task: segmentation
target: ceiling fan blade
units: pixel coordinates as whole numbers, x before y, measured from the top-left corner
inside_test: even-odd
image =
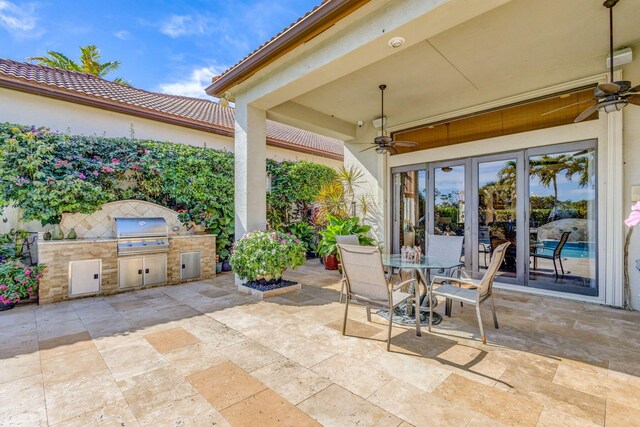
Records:
[[[362,152],[372,149],[379,147],[377,145],[373,145],[369,147],[362,150],[359,151]]]
[[[640,95],[633,95],[627,98],[626,99],[630,104],[639,105],[640,107]]]
[[[598,104],[593,104],[595,105],[590,106],[581,113],[574,121],[574,123],[577,123],[582,121],[593,114],[593,113],[597,111]]]
[[[388,148],[387,146],[387,150],[391,156],[392,155],[398,154],[398,150],[393,146],[389,146]]]
[[[595,90],[596,97],[600,97],[604,95],[614,94],[620,91],[621,88],[622,87],[615,83],[602,83],[597,86]],[[601,91],[601,94],[597,93]]]
[[[596,100],[592,99],[587,99],[589,100],[585,100],[568,105],[549,111],[546,112],[540,115],[543,116],[548,115],[564,109],[572,107],[588,102],[593,102]]]
[[[406,147],[417,147],[419,144],[415,142],[409,141],[394,141],[390,144],[393,146]]]

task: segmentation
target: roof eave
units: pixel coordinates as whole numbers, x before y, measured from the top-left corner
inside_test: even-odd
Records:
[[[19,91],[31,94],[43,96],[58,100],[67,101],[92,107],[134,116],[212,133],[223,136],[234,138],[234,129],[216,126],[210,123],[190,120],[148,109],[144,109],[117,102],[94,97],[56,87],[22,79],[15,79],[0,75],[0,87]],[[339,154],[318,150],[271,138],[267,138],[267,144],[300,152],[337,160],[343,160],[344,156]]]
[[[260,70],[300,45],[310,40],[331,27],[337,22],[349,15],[371,0],[328,0],[311,13],[278,36],[261,47],[215,80],[205,89],[207,94],[214,96],[220,96],[233,87],[247,79]]]

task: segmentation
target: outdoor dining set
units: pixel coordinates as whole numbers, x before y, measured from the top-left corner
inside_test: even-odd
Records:
[[[430,333],[432,325],[440,323],[443,317],[434,312],[439,296],[445,298],[445,314],[450,317],[453,301],[460,302],[462,307],[465,303],[475,308],[482,341],[486,345],[486,339],[479,306],[486,301],[490,301],[493,315],[494,327],[499,328],[493,298],[493,282],[504,259],[509,242],[503,243],[494,249],[490,263],[483,276],[479,279],[469,278],[461,268],[464,264],[461,260],[463,238],[457,236],[429,235],[427,240],[428,246],[425,254],[414,258],[408,259],[401,254],[382,254],[378,247],[359,245],[357,236],[338,236],[337,240],[343,271],[342,287],[340,301],[345,303],[345,310],[342,333],[346,334],[346,329],[349,305],[352,302],[364,305],[367,311],[367,319],[371,322],[371,308],[378,308],[377,313],[388,319],[387,351],[389,350],[393,322],[409,325],[415,322],[416,335],[421,336],[421,324],[426,321]]]

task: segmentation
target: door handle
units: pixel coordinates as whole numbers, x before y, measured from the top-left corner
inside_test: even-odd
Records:
[[[185,263],[184,265],[183,263],[181,266],[182,269],[185,269],[186,267]]]
[[[94,274],[94,279],[97,280],[99,279],[99,274]]]
[[[148,274],[149,273],[149,269],[145,269],[145,273]]]
[[[143,272],[140,268],[138,271],[139,276],[140,275],[144,274],[143,273]]]

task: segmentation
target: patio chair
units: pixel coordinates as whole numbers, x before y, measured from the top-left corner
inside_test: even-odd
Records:
[[[356,235],[336,235],[335,238],[337,244],[352,245],[359,246],[359,237]],[[340,297],[339,302],[342,303],[345,295],[346,284],[345,286],[346,281],[344,273],[344,267],[341,282],[341,286]]]
[[[456,278],[440,276],[436,276],[432,278],[430,290],[430,295],[442,296],[446,298],[446,306],[451,307],[452,300],[475,304],[478,323],[483,344],[487,344],[480,312],[480,304],[489,299],[491,300],[492,310],[495,328],[498,329],[498,324],[493,295],[493,283],[496,275],[504,259],[507,247],[511,244],[507,242],[497,247],[494,252],[490,265],[480,281],[462,278]],[[430,304],[429,332],[431,330],[431,321],[433,313],[433,309]],[[437,289],[432,288],[436,283],[441,284]],[[461,287],[466,285],[471,287]],[[456,283],[458,286],[451,284]]]
[[[561,254],[563,248],[567,242],[571,232],[567,232],[563,232],[556,248],[554,249],[552,254],[537,253],[535,252],[531,254],[534,259],[534,269],[538,268],[537,267],[537,259],[539,258],[552,260],[554,265],[554,269],[556,278],[559,278],[558,270],[556,262],[557,259],[559,263],[563,277],[565,274],[562,263]],[[534,248],[537,250],[537,246]]]
[[[457,236],[437,235],[429,234],[427,238],[428,247],[425,256],[433,256],[442,257],[446,259],[452,259],[459,260],[461,256],[463,248],[464,238],[463,236]],[[443,269],[438,271],[438,274],[449,276],[459,275],[459,267],[446,271]]]
[[[372,306],[389,310],[389,317],[387,347],[388,352],[390,349],[391,332],[393,321],[393,311],[395,307],[412,299],[415,295],[398,290],[411,283],[418,287],[417,280],[413,278],[399,283],[394,286],[384,273],[381,253],[377,247],[338,244],[339,251],[345,276],[346,292],[345,310],[343,323],[342,334],[345,335],[350,300],[365,305],[369,311]],[[420,316],[416,316],[416,333],[420,335]]]

